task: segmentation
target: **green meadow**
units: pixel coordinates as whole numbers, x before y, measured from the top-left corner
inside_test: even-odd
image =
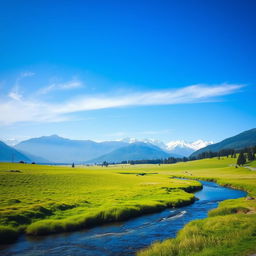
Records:
[[[251,198],[243,198],[232,200],[227,200],[221,203],[218,208],[209,212],[209,217],[203,220],[192,221],[179,232],[176,238],[154,243],[150,247],[138,252],[138,256],[169,255],[181,256],[212,255],[249,255],[256,251],[256,199],[256,172],[244,167],[235,167],[236,158],[214,158],[167,165],[117,165],[106,167],[95,166],[91,167],[48,166],[24,164],[0,164],[0,184],[1,190],[0,213],[0,237],[3,243],[13,241],[19,234],[24,233],[35,236],[76,230],[116,221],[124,220],[144,214],[159,211],[167,207],[176,207],[192,203],[195,199],[192,192],[201,188],[200,184],[195,179],[215,181],[222,185],[245,190]],[[191,180],[179,180],[174,177],[185,177]],[[256,161],[249,163],[250,167],[256,167]]]
[[[178,234],[176,238],[154,243],[148,248],[138,252],[138,256],[154,256],[158,255],[165,256],[217,256],[221,255],[226,256],[245,256],[250,255],[256,252],[256,172],[244,167],[235,167],[236,159],[228,158],[223,158],[219,160],[215,159],[207,159],[183,163],[178,163],[171,166],[162,166],[163,172],[180,177],[187,177],[204,180],[215,181],[222,185],[244,190],[248,192],[248,197],[232,200],[228,200],[221,202],[218,208],[210,211],[207,219],[193,221],[186,225]],[[256,167],[256,161],[247,165],[251,167]]]
[[[49,166],[26,164],[10,164],[4,163],[0,165],[0,188],[1,192],[0,211],[0,237],[2,243],[13,241],[19,234],[24,233],[31,235],[41,235],[71,231],[98,225],[105,223],[124,220],[144,214],[159,211],[167,207],[176,207],[192,203],[195,199],[193,193],[189,193],[201,188],[201,184],[196,181],[188,181],[172,179],[169,174],[164,172],[160,174],[149,168],[143,173],[134,171],[130,166],[98,167],[79,167],[73,168],[69,166]]]

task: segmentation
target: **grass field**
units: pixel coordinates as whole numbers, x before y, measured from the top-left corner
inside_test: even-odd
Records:
[[[220,256],[246,256],[256,252],[256,199],[248,200],[242,197],[241,199],[227,200],[221,203],[218,208],[209,212],[209,217],[203,220],[192,221],[181,230],[176,238],[160,242],[155,243],[148,248],[139,252],[137,256],[154,256],[158,255],[165,256]],[[216,159],[208,159],[184,163],[178,163],[171,166],[163,166],[162,171],[171,175],[217,181],[220,184],[242,189],[248,191],[250,197],[256,197],[256,172],[243,167],[235,168],[235,159],[229,158],[224,158],[220,160]],[[255,166],[256,160],[248,165]]]
[[[41,235],[45,234],[76,230],[104,223],[122,220],[148,213],[158,211],[167,207],[180,206],[194,202],[194,195],[184,191],[194,191],[201,188],[201,184],[196,181],[188,181],[171,179],[169,174],[152,172],[148,169],[146,174],[137,173],[131,170],[130,166],[108,167],[78,167],[74,168],[62,166],[45,166],[26,164],[14,164],[2,163],[0,166],[0,188],[1,192],[0,211],[0,238],[2,243],[13,241],[21,233],[26,233],[32,235]]]
[[[228,158],[223,158],[219,160],[215,158],[168,165],[120,165],[105,167],[57,167],[33,165],[7,164],[0,164],[0,183],[1,191],[0,214],[0,237],[4,242],[15,239],[19,233],[24,232],[31,235],[36,235],[75,230],[112,221],[123,220],[143,214],[160,210],[170,206],[180,206],[194,201],[194,194],[188,193],[200,188],[198,182],[173,179],[169,177],[184,177],[192,179],[202,179],[216,181],[220,184],[246,190],[251,197],[256,197],[256,172],[243,167],[235,168],[236,159]],[[208,218],[191,222],[182,229],[176,238],[156,243],[147,249],[138,252],[138,256],[159,255],[193,256],[248,255],[256,251],[256,199],[249,200],[241,199],[223,201],[218,208],[211,211]],[[256,161],[248,164],[252,167],[256,166]]]

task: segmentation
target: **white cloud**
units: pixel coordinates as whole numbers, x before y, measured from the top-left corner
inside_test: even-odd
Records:
[[[20,93],[20,89],[18,84],[16,84],[11,90],[8,94],[9,98],[14,99],[12,100],[20,101],[22,98],[22,94]]]
[[[40,90],[36,93],[40,95],[46,94],[52,91],[63,90],[69,90],[81,87],[83,86],[83,83],[80,81],[76,79],[73,79],[65,83],[53,83],[47,86],[40,89]]]
[[[61,89],[70,89],[77,88],[82,86],[82,82],[81,82],[77,80],[72,80],[66,83],[60,84],[59,85],[58,87]]]
[[[22,96],[22,95],[17,92],[19,91],[11,91],[8,95],[11,99],[19,101],[17,100],[21,100]]]
[[[56,113],[69,113],[81,111],[102,109],[107,108],[123,107],[132,106],[157,105],[168,105],[172,104],[193,103],[203,102],[214,98],[215,97],[230,94],[235,92],[243,86],[241,85],[235,85],[223,84],[221,85],[212,86],[202,85],[196,85],[185,87],[181,89],[160,91],[143,92],[131,93],[126,95],[110,96],[85,96],[78,99],[74,99],[59,106],[55,109]]]
[[[16,93],[9,94],[9,99],[0,101],[0,123],[6,124],[10,124],[18,122],[56,122],[69,120],[68,114],[83,111],[111,108],[135,106],[158,105],[163,105],[205,102],[211,100],[216,100],[217,97],[237,92],[244,85],[228,84],[222,84],[213,86],[205,85],[197,85],[189,86],[179,89],[166,90],[162,91],[138,92],[113,96],[99,95],[90,96],[86,95],[71,99],[68,101],[54,104],[40,101],[35,99],[25,99]],[[66,83],[61,85],[63,88],[66,87],[78,86],[78,84]]]
[[[30,77],[35,75],[35,73],[28,71],[24,72],[20,73],[20,74],[16,80],[15,84],[11,90],[8,94],[9,97],[14,100],[19,101],[22,99],[22,93],[20,91],[20,82],[26,77]]]

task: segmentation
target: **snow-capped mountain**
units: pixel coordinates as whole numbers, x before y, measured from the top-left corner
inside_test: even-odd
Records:
[[[167,147],[167,151],[173,153],[182,155],[187,156],[191,155],[193,152],[197,150],[207,146],[214,143],[211,141],[204,141],[200,139],[193,142],[188,142],[181,140],[168,142],[166,145]]]
[[[123,142],[129,143],[129,144],[138,142],[149,143],[154,145],[160,148],[165,150],[167,149],[166,144],[159,140],[153,139],[144,138],[146,139],[139,139],[126,137],[126,138],[119,140]]]
[[[122,141],[127,143],[131,143],[140,142],[149,143],[154,145],[170,153],[179,155],[184,156],[189,156],[195,151],[202,148],[214,143],[211,141],[204,141],[200,139],[193,142],[187,142],[183,140],[171,141],[165,144],[165,143],[159,140],[153,139],[141,139],[141,140],[134,138],[125,138],[120,141]]]
[[[191,142],[186,142],[182,140],[177,140],[179,141],[172,141],[166,144],[168,150],[172,150],[176,148],[176,147],[187,148],[185,147],[190,148],[194,150],[197,150],[201,148],[205,147],[210,144],[214,144],[213,143],[212,141],[207,141],[199,140],[189,143]]]

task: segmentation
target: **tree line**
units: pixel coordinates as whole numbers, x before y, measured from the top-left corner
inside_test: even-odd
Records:
[[[230,149],[224,149],[218,152],[214,152],[208,151],[210,152],[204,152],[198,155],[196,159],[194,159],[192,160],[200,159],[216,157],[218,157],[219,160],[221,156],[222,157],[226,157],[237,158],[237,165],[244,165],[247,161],[250,162],[256,159],[256,146],[252,146],[254,147],[247,147],[243,149],[238,150]],[[238,158],[237,156],[238,154]]]
[[[100,165],[108,167],[108,165],[119,164],[128,164],[132,165],[139,164],[171,164],[179,162],[184,162],[203,159],[216,157],[219,159],[222,157],[226,157],[237,158],[237,165],[242,165],[246,163],[248,160],[248,162],[252,161],[256,159],[256,146],[252,147],[248,147],[240,150],[228,149],[223,149],[217,152],[215,152],[209,151],[200,153],[198,156],[188,157],[169,157],[165,159],[140,160],[132,160],[117,162],[109,162],[105,161]]]

